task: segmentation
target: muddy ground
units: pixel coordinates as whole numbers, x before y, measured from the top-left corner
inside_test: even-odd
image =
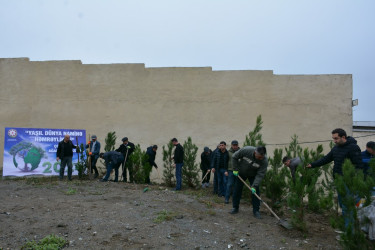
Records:
[[[212,195],[212,190],[184,190],[177,192],[162,186],[150,185],[148,191],[144,192],[145,185],[138,185],[127,183],[102,182],[85,180],[61,181],[51,178],[25,178],[27,179],[0,180],[0,249],[19,249],[26,241],[39,240],[48,235],[55,234],[66,238],[69,243],[65,248],[74,249],[236,249],[340,249],[334,230],[329,226],[328,219],[322,215],[312,215],[308,223],[309,233],[304,234],[295,230],[287,230],[278,225],[277,220],[268,213],[265,207],[261,206],[262,220],[252,217],[252,211],[249,203],[241,202],[240,213],[236,215],[229,214],[231,204],[225,205],[222,198]]]

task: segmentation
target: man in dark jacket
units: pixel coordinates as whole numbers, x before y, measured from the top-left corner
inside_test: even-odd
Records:
[[[374,158],[375,156],[375,142],[371,141],[369,141],[366,145],[366,150],[361,153],[363,164],[364,172],[367,176],[369,168],[369,164],[370,160]]]
[[[97,136],[92,134],[91,139],[86,146],[86,148],[89,148],[89,153],[91,156],[91,172],[92,174],[94,170],[95,171],[95,175],[94,178],[97,178],[98,176],[98,170],[96,166],[97,161],[99,157],[100,149],[101,146],[99,141],[97,141]]]
[[[175,163],[174,165],[176,169],[176,186],[175,190],[177,191],[181,190],[182,184],[182,170],[183,164],[184,152],[183,148],[175,137],[171,141],[175,147],[174,155],[173,158]]]
[[[266,149],[264,146],[256,147],[249,146],[245,146],[233,154],[232,158],[233,168],[233,175],[241,177],[245,181],[249,179],[252,194],[252,198],[253,214],[255,218],[261,219],[259,210],[260,206],[260,200],[254,195],[255,191],[259,197],[260,194],[259,187],[266,173],[268,165],[268,160],[266,154]],[[241,180],[237,180],[233,193],[233,208],[230,213],[234,214],[238,213],[239,209],[240,200],[242,195],[243,183]]]
[[[225,204],[229,204],[229,199],[232,192],[233,187],[234,187],[237,180],[237,177],[233,175],[233,163],[232,158],[234,153],[240,149],[239,145],[238,147],[238,142],[237,140],[233,140],[231,143],[231,147],[228,151],[229,156],[228,167],[228,177],[226,190],[225,199]]]
[[[99,181],[105,182],[109,180],[108,179],[112,170],[115,169],[115,178],[114,182],[118,182],[118,170],[120,166],[124,161],[124,156],[119,152],[114,151],[110,151],[105,153],[100,153],[100,158],[104,159],[107,171],[105,177]]]
[[[219,149],[215,154],[213,157],[213,167],[210,171],[214,173],[217,172],[218,180],[218,196],[220,197],[224,197],[226,192],[226,188],[228,172],[228,167],[229,155],[227,150],[226,149],[226,143],[225,141],[221,141],[219,145]]]
[[[123,144],[120,145],[118,149],[116,149],[116,151],[122,153],[124,157],[124,162],[122,163],[122,167],[123,173],[122,171],[123,181],[126,182],[127,182],[127,168],[129,172],[129,177],[131,184],[133,181],[133,170],[131,164],[128,164],[129,162],[130,155],[134,152],[135,148],[135,145],[131,142],[129,142],[127,137],[124,137],[122,140]]]
[[[210,171],[211,159],[211,151],[208,147],[204,147],[204,150],[201,155],[201,162],[200,166],[202,173],[202,188],[209,187],[210,176],[211,176],[210,172],[207,174],[208,171]]]
[[[214,175],[213,182],[213,194],[218,194],[218,172],[214,172],[213,175]],[[211,169],[214,168],[214,157],[217,152],[217,151],[221,150],[218,148],[220,148],[220,144],[218,144],[216,148],[211,154]]]
[[[148,156],[148,162],[151,168],[150,172],[147,173],[146,180],[145,180],[147,184],[150,184],[150,175],[153,166],[157,169],[158,167],[156,163],[155,164],[156,152],[158,148],[158,146],[156,145],[154,145],[147,148],[146,153]]]
[[[74,147],[79,154],[79,146],[75,146],[70,139],[70,135],[65,135],[63,141],[59,142],[56,154],[56,159],[58,162],[61,158],[61,163],[59,177],[60,180],[63,180],[65,168],[66,165],[68,165],[68,180],[71,181],[72,179],[72,166],[73,168],[72,161],[73,153],[73,149]]]
[[[333,173],[334,177],[336,174],[343,175],[342,166],[345,160],[345,159],[349,159],[356,168],[363,169],[361,153],[360,149],[355,139],[351,137],[347,136],[346,131],[340,128],[332,130],[332,138],[334,143],[336,144],[327,155],[320,159],[307,165],[307,168],[312,168],[319,167],[334,161]],[[338,194],[338,198],[339,204],[342,209],[342,214],[344,218],[345,228],[349,227],[349,223],[353,221],[352,214],[348,213],[346,208],[342,202],[342,198],[340,194]],[[349,192],[347,195],[351,195]]]

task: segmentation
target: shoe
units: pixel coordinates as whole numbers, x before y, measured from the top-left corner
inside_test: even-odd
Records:
[[[98,180],[101,182],[107,182],[107,180],[103,179]]]
[[[229,201],[227,200],[225,200],[225,204],[229,204]]]
[[[236,214],[240,211],[239,210],[238,208],[234,208],[228,213],[232,214]]]
[[[180,191],[182,189],[178,189],[177,188],[173,189],[173,191]]]
[[[259,211],[255,211],[257,212],[254,212],[254,217],[258,219],[261,219],[261,216]]]
[[[204,189],[206,187],[205,184],[202,184],[202,188]]]
[[[341,241],[341,235],[337,235],[336,238],[337,241]]]
[[[209,183],[206,183],[206,187],[208,188],[209,187]]]
[[[98,178],[98,173],[95,173],[94,178],[94,179]]]

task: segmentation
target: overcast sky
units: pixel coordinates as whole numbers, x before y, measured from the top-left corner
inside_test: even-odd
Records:
[[[137,0],[131,1],[121,0],[64,0],[0,0],[0,58],[28,57],[33,61],[58,60],[80,60],[85,64],[120,63],[145,63],[146,67],[163,67],[176,66],[191,67],[210,66],[215,70],[273,70],[275,74],[353,74],[353,99],[359,99],[359,106],[353,108],[353,121],[375,121],[374,103],[375,93],[375,0],[256,0],[231,1],[209,0]],[[340,88],[336,95],[340,95]]]

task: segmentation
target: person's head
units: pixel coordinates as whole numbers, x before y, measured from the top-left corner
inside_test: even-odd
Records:
[[[158,148],[158,146],[157,145],[153,145],[152,148],[153,151],[156,152]]]
[[[175,138],[174,137],[171,141],[173,145],[177,145],[178,144],[178,140]]]
[[[104,153],[102,151],[99,155],[100,158],[103,158]]]
[[[209,154],[210,152],[209,153],[209,148],[208,147],[204,147],[204,152],[205,154]]]
[[[366,145],[366,151],[371,154],[374,155],[375,155],[375,142],[373,141],[369,141]]]
[[[226,142],[225,141],[221,141],[219,145],[219,149],[223,152],[226,150]]]
[[[70,140],[70,135],[66,134],[64,137],[64,141],[67,142]]]
[[[92,135],[91,137],[92,141],[96,141],[97,137],[96,135]]]
[[[282,159],[282,161],[284,165],[289,167],[291,159],[290,157],[286,156]]]
[[[126,145],[128,142],[128,138],[126,137],[122,138],[123,145],[124,143]]]
[[[344,130],[340,128],[336,128],[331,132],[332,134],[332,138],[334,143],[339,146],[345,144],[347,139],[347,135],[345,131],[346,130]]]
[[[238,145],[238,141],[237,140],[233,140],[231,143],[231,147],[234,151],[238,150],[239,146]]]
[[[257,147],[254,153],[255,158],[258,160],[262,160],[264,159],[267,152],[266,153],[266,148],[264,146],[260,146],[258,147]]]

